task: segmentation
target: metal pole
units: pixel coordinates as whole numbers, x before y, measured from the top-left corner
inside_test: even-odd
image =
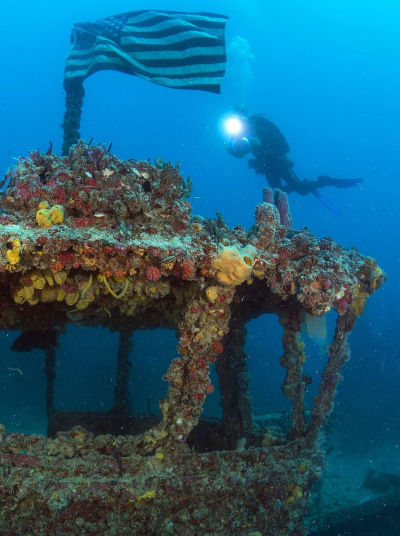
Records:
[[[64,132],[62,151],[62,155],[68,155],[70,147],[78,142],[80,137],[80,124],[84,93],[83,80],[80,78],[74,78],[69,80],[64,81],[64,88],[66,92],[66,108],[62,125]]]

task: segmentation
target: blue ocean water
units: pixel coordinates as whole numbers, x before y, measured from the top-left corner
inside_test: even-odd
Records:
[[[234,159],[226,152],[220,129],[221,117],[241,101],[253,113],[262,112],[279,126],[289,142],[297,175],[312,179],[322,174],[343,177],[364,177],[364,183],[356,188],[325,191],[328,197],[343,209],[340,217],[330,212],[312,196],[289,195],[295,229],[306,226],[319,237],[330,235],[334,240],[376,258],[388,275],[388,281],[370,300],[351,337],[352,359],[345,367],[333,419],[335,446],[356,456],[377,446],[400,445],[400,343],[399,328],[400,274],[399,223],[400,167],[400,73],[398,68],[400,5],[396,0],[372,1],[246,0],[193,1],[161,0],[150,6],[146,2],[75,0],[57,3],[46,0],[9,2],[4,0],[0,22],[2,51],[2,78],[0,86],[0,168],[5,172],[15,158],[39,147],[44,152],[52,139],[56,152],[61,150],[62,134],[61,123],[64,111],[63,71],[72,23],[93,20],[135,9],[204,10],[220,12],[230,17],[227,26],[228,64],[221,94],[167,89],[121,73],[105,71],[94,74],[85,83],[86,93],[80,133],[85,140],[113,142],[113,150],[120,158],[153,159],[159,155],[165,160],[180,161],[183,175],[191,177],[195,189],[191,201],[194,213],[213,218],[218,210],[229,225],[252,226],[255,207],[261,200],[265,179],[249,169],[245,159]],[[82,328],[81,334],[71,328],[64,336],[55,402],[70,409],[96,409],[100,397],[105,406],[112,404],[114,374],[108,358],[115,346],[115,335],[98,330],[95,336]],[[0,421],[5,421],[9,430],[36,431],[44,417],[44,377],[37,379],[37,366],[43,359],[42,352],[12,355],[7,351],[16,333],[1,334],[0,369]],[[246,347],[253,380],[251,386],[255,413],[282,410],[279,385],[283,375],[278,363],[280,328],[272,319],[260,318],[249,325]],[[137,377],[158,377],[174,353],[175,335],[159,331],[156,337],[139,334],[135,343]],[[82,356],[92,352],[99,378],[91,391],[76,389],[74,364],[90,377],[94,362],[82,361]],[[148,409],[147,383],[135,388],[138,412]],[[309,366],[317,374],[321,369],[320,348],[314,348]],[[209,397],[208,414],[218,415],[218,401]],[[153,358],[156,354],[169,356],[162,365]],[[159,350],[149,351],[149,339],[156,340]],[[9,367],[22,369],[25,375],[10,374]],[[266,363],[266,322],[270,356]],[[103,354],[91,343],[100,339]],[[272,387],[265,398],[265,382]],[[165,386],[159,384],[160,397]]]

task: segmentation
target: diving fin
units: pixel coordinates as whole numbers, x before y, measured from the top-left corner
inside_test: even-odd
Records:
[[[313,193],[313,195],[325,206],[332,211],[335,215],[340,216],[342,213],[341,209],[339,208],[335,205],[318,191],[319,190],[315,190],[311,192]]]
[[[325,175],[318,176],[317,182],[319,187],[323,187],[330,186],[342,188],[352,187],[362,183],[363,179],[361,178],[347,179],[330,177]]]

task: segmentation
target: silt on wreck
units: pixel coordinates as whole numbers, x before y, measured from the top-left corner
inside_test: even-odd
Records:
[[[55,351],[53,346],[46,351],[48,437],[0,431],[0,533],[4,536],[28,535],[191,535],[280,536],[305,534],[304,522],[312,485],[323,474],[324,452],[318,439],[331,411],[342,365],[349,358],[348,336],[368,297],[383,283],[385,276],[374,260],[344,248],[327,238],[317,240],[308,230],[291,230],[285,202],[276,207],[270,194],[256,209],[255,225],[246,233],[241,227],[228,228],[221,217],[211,220],[192,216],[189,201],[190,185],[171,164],[120,160],[104,148],[79,142],[71,148],[69,156],[33,152],[8,173],[9,186],[3,197],[0,218],[0,327],[4,330],[38,331],[61,330],[67,324],[103,326],[119,333],[117,384],[114,409],[101,417],[107,426],[99,434],[95,415],[86,415],[87,427],[78,412],[56,412],[52,404]],[[283,329],[283,354],[280,364],[287,370],[282,390],[292,405],[291,422],[278,430],[276,426],[256,426],[252,417],[244,345],[246,321],[265,313],[277,314]],[[131,415],[126,387],[130,336],[135,330],[165,326],[177,331],[179,357],[173,359],[164,377],[169,386],[167,397],[159,402],[160,415]],[[300,331],[303,315],[321,316],[333,308],[337,313],[336,329],[313,408],[306,413],[304,394],[310,381],[302,371],[306,357]],[[218,424],[201,417],[205,398],[214,390],[210,382],[209,367],[215,361],[224,416]]]

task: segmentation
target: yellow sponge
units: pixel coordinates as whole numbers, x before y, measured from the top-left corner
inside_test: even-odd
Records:
[[[51,223],[49,215],[49,211],[50,210],[42,208],[44,209],[39,209],[36,213],[36,223],[37,223],[39,227],[46,229],[50,227]]]
[[[39,227],[46,229],[53,225],[63,223],[64,219],[64,207],[61,205],[55,205],[50,208],[50,207],[47,201],[39,203],[38,210],[36,213],[36,221]]]
[[[54,224],[59,224],[63,223],[64,219],[64,207],[61,205],[54,205],[54,206],[50,208],[49,213],[50,219],[53,225]]]
[[[248,279],[252,271],[254,261],[257,251],[255,247],[251,245],[240,248],[233,246],[225,246],[220,249],[218,255],[211,265],[217,270],[216,277],[221,284],[228,285],[238,285]]]
[[[13,265],[17,264],[20,260],[20,256],[22,249],[21,243],[19,239],[16,239],[11,241],[11,249],[7,249],[6,253],[6,257],[8,261],[11,265]]]

